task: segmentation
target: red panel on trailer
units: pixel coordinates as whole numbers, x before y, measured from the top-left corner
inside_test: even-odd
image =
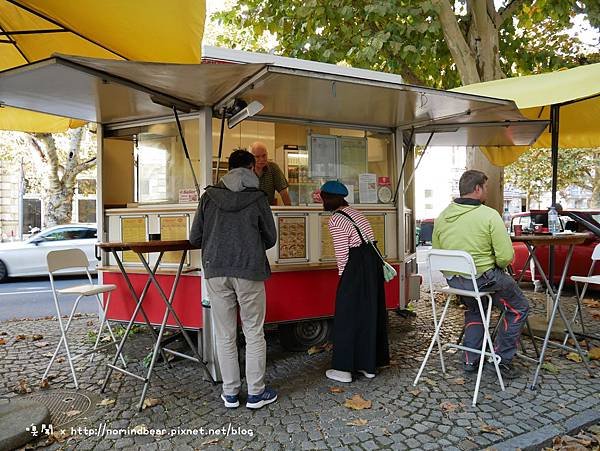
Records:
[[[291,322],[316,318],[333,317],[335,306],[335,297],[338,280],[337,269],[317,270],[273,273],[266,283],[267,302],[266,315],[266,323]],[[201,300],[201,278],[197,276],[182,276],[175,296],[174,307],[185,328],[197,329],[202,327]],[[129,321],[135,306],[122,275],[115,272],[103,272],[103,282],[117,285],[117,289],[112,293],[111,304],[107,315],[110,320]],[[164,304],[155,288],[151,286],[142,305],[152,324],[160,324],[164,313]],[[385,285],[387,309],[397,308],[399,304],[399,276]],[[140,293],[147,278],[145,274],[130,273],[129,276],[136,292]],[[167,296],[169,294],[174,280],[174,275],[156,275]],[[135,321],[143,324],[143,317],[139,313]],[[168,324],[173,326],[176,322],[170,316]]]
[[[197,276],[188,276],[182,275],[178,285],[173,304],[175,310],[185,328],[197,329],[202,327],[202,320],[200,294],[201,279]],[[107,317],[112,320],[129,321],[135,308],[135,303],[121,273],[115,272],[103,272],[103,283],[113,284],[117,285],[117,289],[112,292],[111,301]],[[165,309],[164,303],[155,287],[151,284],[142,306],[151,323],[161,325]],[[148,277],[146,274],[129,273],[128,275],[137,294],[140,294]],[[174,275],[158,275],[156,277],[163,290],[168,297],[174,281]],[[144,318],[139,312],[135,322],[144,323]],[[177,324],[171,314],[167,324],[172,325]]]

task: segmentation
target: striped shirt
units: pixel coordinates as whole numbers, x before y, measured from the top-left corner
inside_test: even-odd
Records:
[[[342,214],[333,214],[329,221],[329,229],[332,236],[338,269],[339,276],[343,273],[348,260],[349,248],[361,246],[362,242],[356,229],[350,220]],[[370,224],[366,217],[358,211],[350,207],[345,207],[340,210],[349,215],[358,225],[364,238],[373,241],[374,235]]]
[[[263,191],[267,194],[270,205],[275,205],[275,191],[280,192],[288,187],[288,183],[282,171],[276,163],[272,162],[268,162],[259,178],[259,189]]]

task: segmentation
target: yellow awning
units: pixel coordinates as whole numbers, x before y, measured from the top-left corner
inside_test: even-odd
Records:
[[[559,148],[583,148],[600,146],[600,127],[598,123],[600,116],[600,63],[549,73],[498,80],[470,85],[454,89],[452,91],[513,100],[523,115],[530,119],[550,119],[550,105],[560,105]],[[504,166],[513,163],[528,147],[481,148],[493,165]],[[532,147],[551,148],[551,136],[548,127]]]
[[[0,71],[44,59],[57,52],[82,56],[143,61],[178,63],[200,63],[205,16],[205,0],[178,0],[172,3],[161,0],[88,0],[66,1],[38,0],[0,0]],[[11,130],[56,132],[83,125],[81,121],[5,107],[0,109],[0,129]]]

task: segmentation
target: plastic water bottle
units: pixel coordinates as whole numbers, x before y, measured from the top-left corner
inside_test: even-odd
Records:
[[[504,224],[508,234],[512,233],[511,232],[511,215],[508,210],[508,208],[507,206],[504,210],[502,217]]]
[[[553,235],[557,234],[560,230],[559,219],[558,214],[554,206],[551,206],[548,211],[548,228],[549,232]]]

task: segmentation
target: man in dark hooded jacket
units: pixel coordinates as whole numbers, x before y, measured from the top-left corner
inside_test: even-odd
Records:
[[[276,229],[266,194],[258,189],[259,181],[254,172],[254,156],[246,150],[235,150],[229,158],[229,171],[216,186],[209,186],[202,196],[191,228],[190,242],[202,250],[203,275],[205,279],[216,333],[217,350],[223,381],[223,392],[221,396],[227,408],[238,408],[241,383],[237,347],[237,318],[238,308],[246,343],[246,377],[248,388],[247,407],[256,409],[277,400],[276,391],[265,386],[266,346],[263,329],[266,303],[264,280],[270,276],[270,267],[265,251],[276,244]]]

